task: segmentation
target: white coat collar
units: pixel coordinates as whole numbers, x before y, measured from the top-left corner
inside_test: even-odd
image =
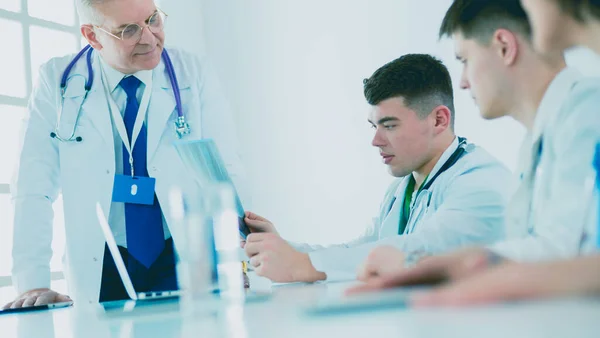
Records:
[[[150,161],[158,146],[163,133],[168,126],[166,122],[175,111],[175,99],[173,94],[172,85],[167,72],[163,58],[157,67],[151,71],[153,84],[152,98],[148,110],[148,158]],[[82,107],[83,112],[87,112],[92,123],[99,132],[106,143],[112,145],[114,141],[112,124],[100,76],[101,69],[100,64],[100,54],[96,51],[92,52],[97,55],[91,58],[94,77],[90,93]],[[65,100],[72,99],[76,101],[74,105],[78,106],[80,98],[85,94],[84,84],[88,76],[88,70],[86,62],[86,53],[76,64],[68,78],[66,91],[64,95]],[[191,79],[183,70],[180,60],[182,60],[175,50],[170,56],[174,66],[183,102],[185,102],[184,92],[190,88]],[[117,74],[112,74],[114,78],[111,83],[111,88],[115,88],[122,78],[122,73],[119,79]]]
[[[560,72],[552,81],[546,91],[538,108],[531,134],[531,140],[533,144],[539,139],[546,128],[551,122],[551,120],[557,116],[559,111],[569,95],[573,86],[581,79],[582,75],[580,72],[574,69],[567,67]]]
[[[85,81],[88,77],[88,70],[86,62],[86,54],[84,54],[74,67],[68,78],[65,97],[71,97],[82,96],[85,92],[84,85]],[[145,73],[138,78],[143,82],[147,83],[148,76],[152,75],[152,80],[156,88],[167,89],[172,92],[172,86],[165,67],[163,59],[155,69],[151,71],[142,71],[135,74],[137,77],[139,73]],[[175,50],[170,56],[174,64],[175,73],[180,89],[180,90],[189,89],[191,85],[191,80],[186,73],[182,72],[182,67],[178,67],[178,59]],[[93,50],[92,64],[94,79],[90,93],[102,88],[100,78],[100,70],[99,63],[103,62],[98,52]],[[110,67],[105,67],[108,73],[112,73],[112,75],[107,74],[109,78],[110,89],[114,90],[124,75]],[[81,84],[71,85],[72,80],[78,77],[81,77]]]
[[[174,124],[167,123],[172,114],[177,114],[176,107],[176,103],[172,84],[165,65],[165,61],[163,56],[162,62],[153,70],[153,89],[151,103],[148,109],[148,160],[151,161],[153,156],[157,149],[163,134],[167,130],[174,133]],[[191,80],[189,76],[195,73],[186,74],[183,69],[190,65],[181,65],[183,59],[178,53],[178,51],[173,51],[169,55],[173,65],[175,75],[183,102],[186,103],[186,95],[191,87]],[[184,114],[187,119],[189,112],[184,110]]]
[[[536,167],[540,159],[543,133],[547,131],[549,126],[556,125],[553,121],[559,114],[570,93],[571,89],[582,76],[576,69],[565,68],[554,78],[547,89],[537,110],[533,128],[526,136],[522,144],[519,156],[517,171],[520,177],[519,185],[508,204],[506,210],[506,218],[507,222],[506,237],[524,236],[533,225],[530,223],[536,171]]]
[[[444,152],[437,162],[433,169],[427,177],[427,180],[423,184],[424,186],[427,182],[434,177],[444,164],[452,155],[458,148],[459,144],[458,137],[455,136],[454,140],[450,145]],[[409,176],[406,176],[402,183],[401,183],[396,191],[395,195],[394,195],[396,199],[403,198],[405,191],[407,187],[408,181]]]

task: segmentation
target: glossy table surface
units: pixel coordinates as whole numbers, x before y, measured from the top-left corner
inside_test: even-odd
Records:
[[[125,312],[120,310],[106,312],[100,308],[84,310],[74,307],[49,311],[4,315],[0,316],[0,337],[38,338],[43,337],[116,337],[120,338],[139,337],[308,337],[333,337],[337,338],[356,337],[507,337],[600,337],[600,299],[566,299],[493,305],[485,307],[413,309],[400,305],[391,308],[322,315],[310,314],[305,310],[320,300],[341,298],[343,291],[353,283],[325,283],[319,284],[262,285],[258,290],[271,292],[268,299],[245,304],[227,303],[190,313],[182,310],[177,301],[161,301]]]

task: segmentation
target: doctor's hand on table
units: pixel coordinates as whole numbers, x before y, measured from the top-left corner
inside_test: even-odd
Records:
[[[68,302],[72,301],[70,297],[66,295],[60,294],[56,292],[46,288],[40,289],[35,289],[24,293],[18,297],[13,301],[3,306],[2,309],[15,308],[27,307],[51,304],[55,303]]]
[[[390,246],[381,246],[383,247],[378,247],[372,250],[365,261],[359,268],[357,275],[357,279],[364,282],[374,279],[392,276],[393,275],[404,269],[405,261],[405,255],[402,251]]]
[[[556,297],[579,296],[600,296],[600,255],[587,257],[582,257],[567,261],[561,261],[538,263],[524,263],[520,264],[509,262],[482,271],[471,276],[435,289],[429,292],[417,295],[413,298],[413,304],[420,307],[431,306],[461,306],[521,300],[527,300]]]
[[[408,268],[401,266],[397,267],[395,272],[391,272],[389,268],[385,269],[379,268],[386,272],[382,276],[378,276],[367,279],[365,284],[354,287],[348,290],[346,294],[353,294],[403,286],[440,284],[440,283],[457,281],[471,276],[503,261],[502,258],[483,248],[474,247],[457,251],[444,255],[424,257],[415,266]]]
[[[247,211],[245,220],[247,224],[252,232],[247,238],[243,246],[252,266],[257,275],[268,278],[272,281],[280,283],[293,282],[313,282],[326,279],[325,274],[316,270],[310,260],[308,254],[300,252],[291,246],[288,242],[281,238],[272,222],[258,215]]]

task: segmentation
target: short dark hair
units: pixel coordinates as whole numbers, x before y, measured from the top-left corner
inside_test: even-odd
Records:
[[[374,106],[388,99],[398,97],[403,99],[406,106],[416,112],[419,117],[423,119],[429,115],[436,106],[443,105],[451,111],[451,119],[450,123],[452,130],[454,125],[454,98],[451,78],[448,70],[440,60],[430,55],[424,54],[407,54],[381,67],[369,78],[364,80],[364,95],[369,104]]]
[[[593,17],[600,20],[600,0],[554,0],[562,10],[579,22],[584,22],[586,18],[586,11]]]
[[[519,34],[530,41],[532,36],[532,30],[526,13],[520,3],[520,0],[455,0],[448,10],[442,22],[439,32],[439,38],[450,36],[456,33],[461,33],[466,39],[475,39],[482,44],[486,45],[490,42],[493,35],[498,29],[506,29]]]

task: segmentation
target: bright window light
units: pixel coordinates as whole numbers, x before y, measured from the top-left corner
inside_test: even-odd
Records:
[[[0,130],[0,140],[5,146],[0,149],[0,235],[0,305],[14,297],[14,290],[12,286],[6,286],[10,280],[12,264],[13,206],[10,195],[6,191],[14,173],[19,154],[19,141],[22,124],[26,111],[26,100],[30,94],[31,83],[36,84],[40,66],[52,58],[76,52],[82,38],[75,27],[77,22],[73,0],[0,0],[0,45],[9,53],[4,53],[0,65]],[[63,271],[62,259],[65,245],[63,204],[61,196],[54,205],[53,235],[52,248],[54,253],[49,266],[53,272]],[[53,288],[62,292],[66,291],[64,280],[53,282]],[[73,27],[73,31],[56,30],[56,24]]]
[[[4,105],[0,105],[0,144],[8,145],[0,148],[0,159],[3,159],[0,163],[0,183],[9,183],[15,168],[18,154],[18,143],[22,120],[25,114],[26,108],[22,107]]]
[[[9,194],[0,194],[0,232],[3,234],[0,237],[0,276],[10,276],[11,272],[12,262],[11,258],[13,231],[13,209]]]
[[[32,71],[33,83],[36,84],[40,66],[53,57],[62,56],[71,53],[75,53],[77,49],[79,37],[73,34],[54,30],[37,26],[31,26],[30,30],[31,42],[30,40],[31,53]]]
[[[19,12],[21,9],[21,0],[0,0],[0,9],[3,9],[8,11]]]
[[[0,95],[23,98],[25,98],[27,94],[24,57],[23,46],[23,31],[22,24],[19,22],[0,18],[0,45],[4,51],[11,51],[2,53],[2,62],[0,62],[0,89]]]
[[[46,0],[28,0],[28,7],[29,15],[38,18],[57,23],[69,26],[75,25],[76,13],[73,0],[54,0],[50,1]]]

